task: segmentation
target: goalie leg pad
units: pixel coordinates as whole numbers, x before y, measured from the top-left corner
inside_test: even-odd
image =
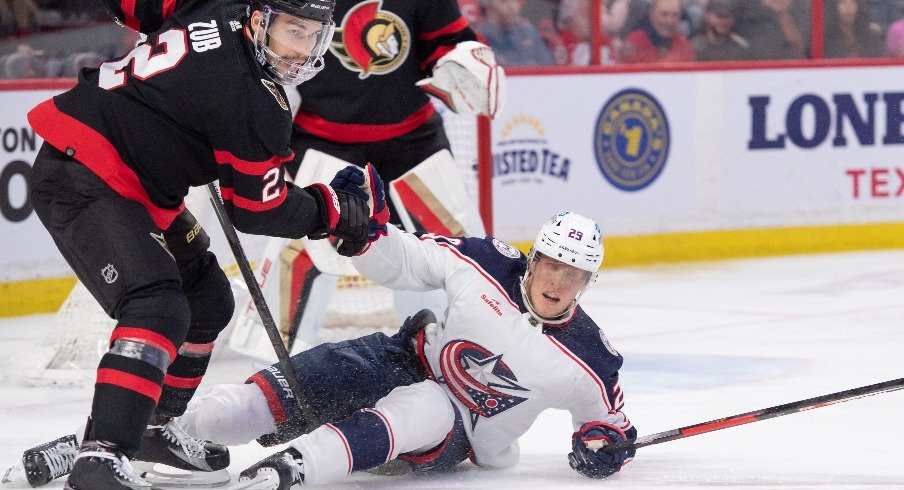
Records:
[[[441,150],[428,158],[389,184],[389,193],[401,220],[408,232],[423,231],[444,236],[485,236],[485,230],[476,205],[470,196],[451,153],[446,150]]]

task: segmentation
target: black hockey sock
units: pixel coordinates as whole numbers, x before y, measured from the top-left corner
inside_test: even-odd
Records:
[[[163,381],[162,393],[154,416],[160,418],[171,418],[181,416],[185,411],[188,404],[202,380],[210,361],[214,343],[196,344],[186,342],[181,347],[175,361],[171,364]]]
[[[90,432],[85,439],[105,441],[117,445],[127,456],[131,456],[138,449],[141,439],[160,396],[163,372],[153,365],[140,360],[115,354],[107,353],[102,358],[99,366],[91,414],[92,422]]]

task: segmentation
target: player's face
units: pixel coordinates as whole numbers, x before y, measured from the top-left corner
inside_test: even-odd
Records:
[[[577,296],[587,284],[591,274],[585,271],[542,255],[532,263],[531,268],[530,278],[527,288],[531,303],[535,311],[539,316],[549,319],[555,318],[571,306]]]
[[[287,14],[279,13],[272,17],[267,31],[268,37],[268,46],[274,55],[281,59],[277,62],[288,63],[304,63],[311,55],[318,41],[318,37],[323,29],[323,23],[316,21],[300,18]],[[269,60],[274,63],[278,60]]]
[[[857,0],[839,0],[837,5],[839,18],[841,22],[847,25],[853,25],[857,15],[858,9],[858,5]]]

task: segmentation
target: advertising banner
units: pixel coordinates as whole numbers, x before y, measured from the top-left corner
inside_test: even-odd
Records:
[[[904,67],[814,68],[655,73],[510,76],[505,110],[493,121],[494,219],[497,236],[510,241],[532,240],[537,225],[559,210],[570,209],[598,218],[607,235],[636,235],[758,228],[904,222],[904,132],[904,93],[895,83],[904,75]]]
[[[73,275],[34,212],[29,196],[27,183],[35,156],[43,140],[37,136],[28,124],[25,114],[35,105],[61,91],[59,90],[22,90],[8,91],[0,90],[0,105],[3,109],[0,118],[0,251],[0,282],[26,280]]]

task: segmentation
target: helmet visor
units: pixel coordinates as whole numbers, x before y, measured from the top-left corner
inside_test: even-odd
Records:
[[[262,63],[268,67],[278,82],[284,85],[296,85],[310,78],[322,69],[323,56],[331,42],[335,24],[307,19],[265,8],[262,21],[263,29],[259,30],[256,43]]]
[[[531,274],[537,282],[548,285],[560,292],[570,300],[578,296],[589,283],[593,277],[592,273],[554,259],[541,254],[537,254],[537,260],[533,261]]]

